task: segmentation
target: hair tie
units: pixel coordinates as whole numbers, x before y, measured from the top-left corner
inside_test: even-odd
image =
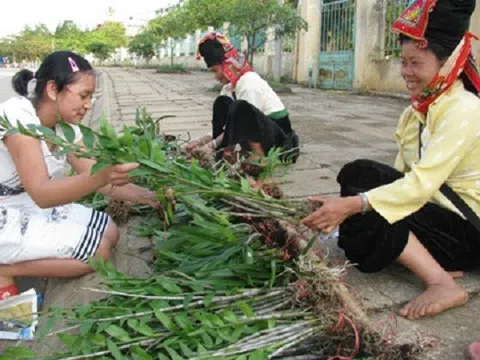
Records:
[[[36,92],[35,92],[37,84],[37,79],[33,78],[27,84],[27,98],[31,100],[35,99],[36,97]]]

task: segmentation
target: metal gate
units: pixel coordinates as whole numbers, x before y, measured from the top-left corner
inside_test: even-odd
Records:
[[[354,59],[355,37],[355,0],[323,0],[322,13],[322,19],[320,32],[321,36],[319,66],[319,86],[323,88],[330,89],[348,90],[352,88],[354,76]]]

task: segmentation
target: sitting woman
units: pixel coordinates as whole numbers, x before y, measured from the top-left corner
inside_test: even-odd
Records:
[[[207,66],[214,75],[217,81],[224,85],[220,95],[216,100],[213,107],[212,134],[190,143],[183,147],[185,151],[190,152],[200,146],[214,151],[239,144],[244,151],[251,152],[258,157],[264,157],[272,148],[281,147],[286,153],[286,158],[291,158],[294,162],[298,157],[299,140],[292,128],[288,112],[280,99],[267,82],[252,70],[243,54],[239,54],[237,50],[220,33],[211,33],[203,38],[199,43],[198,51],[199,57],[203,57]]]
[[[129,183],[128,172],[136,168],[138,164],[125,164],[106,167],[94,175],[90,174],[94,160],[61,155],[53,145],[24,135],[10,135],[1,129],[0,158],[0,300],[19,293],[12,279],[17,276],[56,277],[76,277],[93,271],[87,262],[90,256],[108,259],[119,238],[119,230],[106,214],[74,203],[87,195],[97,191],[119,200],[134,201],[157,206],[155,195],[144,189]],[[35,74],[28,70],[22,70],[13,77],[12,84],[15,91],[20,95],[0,104],[0,116],[17,126],[18,122],[25,126],[40,125],[53,129],[58,136],[62,136],[59,120],[71,125],[75,132],[77,144],[82,144],[82,136],[78,126],[91,106],[96,84],[96,76],[90,64],[83,58],[71,52],[56,52],[47,56]],[[78,175],[67,177],[62,177],[67,159]]]
[[[480,211],[480,100],[477,96],[480,89],[480,78],[474,64],[471,49],[472,35],[467,32],[471,15],[475,7],[475,0],[418,0],[413,2],[394,24],[394,30],[400,34],[402,65],[402,74],[413,101],[400,118],[396,133],[399,151],[394,168],[368,160],[358,160],[344,166],[337,179],[341,187],[341,197],[312,199],[324,203],[319,209],[304,220],[307,225],[329,233],[339,224],[339,245],[345,252],[348,259],[366,273],[378,272],[395,262],[400,263],[418,276],[425,283],[426,291],[406,305],[399,313],[410,320],[438,314],[448,309],[465,304],[468,299],[467,291],[455,281],[454,277],[480,266],[480,235],[476,225]]]

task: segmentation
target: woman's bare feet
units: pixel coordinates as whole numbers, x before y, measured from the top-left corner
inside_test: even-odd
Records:
[[[426,291],[406,305],[400,312],[400,315],[406,317],[410,320],[415,320],[422,317],[437,315],[449,309],[464,305],[468,300],[468,295],[467,291],[453,280],[453,278],[446,278],[444,282],[428,285]]]
[[[480,360],[480,343],[472,343],[469,348],[469,352],[471,359],[472,360]]]

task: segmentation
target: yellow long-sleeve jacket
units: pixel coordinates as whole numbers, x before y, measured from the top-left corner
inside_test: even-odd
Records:
[[[411,106],[406,109],[399,120],[396,132],[396,139],[399,149],[395,164],[395,168],[404,173],[404,177],[390,184],[379,187],[367,192],[366,195],[372,207],[390,223],[394,223],[417,211],[428,202],[432,202],[457,213],[463,216],[448,199],[438,191],[443,182],[448,185],[473,209],[476,214],[480,216],[480,99],[465,89],[462,82],[458,80],[448,91],[431,104],[427,114],[420,113]],[[421,158],[419,159],[419,142],[420,122],[423,128],[421,136]]]

